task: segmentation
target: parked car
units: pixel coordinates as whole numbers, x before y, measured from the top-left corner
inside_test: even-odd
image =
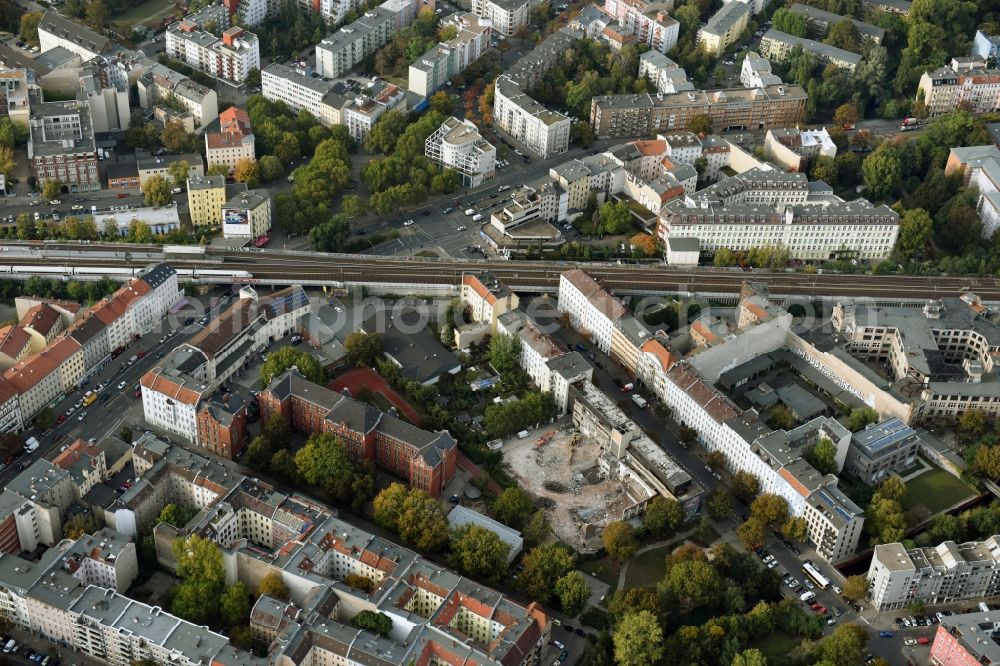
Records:
[[[879,636],[883,638],[891,638],[895,636],[894,632],[890,631],[879,631]]]

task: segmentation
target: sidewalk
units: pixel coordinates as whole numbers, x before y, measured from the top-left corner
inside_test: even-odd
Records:
[[[76,666],[108,666],[105,662],[74,651],[70,648],[59,645],[46,639],[16,627],[12,627],[5,634],[14,639],[19,645],[26,646],[28,650],[23,650],[15,658],[27,661],[26,656],[29,649],[47,655],[54,655],[62,664]]]

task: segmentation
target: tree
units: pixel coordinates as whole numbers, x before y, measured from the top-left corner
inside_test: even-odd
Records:
[[[868,406],[863,408],[856,408],[851,411],[848,420],[848,428],[853,432],[858,432],[864,429],[870,424],[875,423],[878,419],[878,413],[873,409]]]
[[[808,25],[807,20],[804,14],[793,12],[783,6],[775,12],[772,18],[774,29],[799,37],[805,37],[808,30]]]
[[[377,357],[381,355],[383,350],[381,337],[376,333],[355,332],[348,335],[344,343],[348,365],[359,366],[370,366]]]
[[[724,453],[720,451],[710,451],[706,457],[707,464],[714,470],[721,470],[725,468],[727,460]]]
[[[158,207],[166,205],[172,201],[171,185],[163,176],[156,174],[146,178],[142,185],[142,189],[144,196],[144,201],[147,206]]]
[[[619,561],[624,561],[630,558],[638,548],[638,544],[634,528],[627,521],[620,520],[609,523],[605,528],[602,535],[602,542],[609,555]]]
[[[854,103],[848,102],[841,105],[835,110],[833,118],[834,123],[840,126],[853,125],[857,123],[860,119],[860,113],[857,107]]]
[[[62,184],[59,180],[53,179],[45,179],[42,189],[42,199],[47,201],[56,199],[61,194]]]
[[[616,591],[607,603],[608,611],[615,623],[620,622],[625,616],[642,610],[646,610],[658,616],[662,611],[660,601],[655,591],[647,588],[634,587]]]
[[[777,404],[771,411],[767,421],[768,426],[776,430],[791,430],[795,425],[795,420],[790,410],[784,404]]]
[[[862,170],[866,187],[871,198],[883,198],[893,193],[898,189],[902,179],[902,168],[898,149],[887,143],[883,143],[862,162]]]
[[[521,587],[528,596],[539,603],[547,603],[554,593],[556,582],[575,568],[572,554],[564,547],[559,545],[542,545],[534,548],[522,557],[522,570],[519,577],[519,583]]]
[[[421,550],[434,551],[439,550],[447,543],[448,537],[447,521],[440,504],[421,490],[417,489],[408,490],[403,484],[393,483],[374,498],[374,514],[376,522],[383,527],[397,532],[404,541],[417,546]]]
[[[733,508],[731,496],[724,486],[719,485],[715,488],[708,497],[706,504],[709,514],[713,520],[720,521],[724,520],[733,514]]]
[[[960,416],[958,425],[963,435],[973,438],[977,438],[983,435],[988,425],[986,412],[980,409],[972,408],[968,408]]]
[[[8,183],[12,182],[15,175],[16,167],[12,148],[5,146],[0,146],[0,174],[4,175]]]
[[[895,250],[899,259],[905,261],[913,259],[919,259],[923,257],[927,246],[933,235],[933,221],[930,215],[922,208],[913,208],[905,211],[900,220],[900,225]]]
[[[321,484],[325,487],[330,487],[334,484],[353,477],[353,467],[343,444],[338,437],[330,433],[317,433],[310,437],[302,448],[295,455],[295,462],[298,472],[307,483],[314,484]]]
[[[650,257],[656,254],[658,250],[656,240],[651,234],[644,233],[640,233],[633,236],[630,240],[631,246],[636,250],[642,252],[645,256]]]
[[[972,460],[972,467],[975,472],[987,478],[995,481],[1000,478],[1000,445],[989,446],[985,444],[981,444],[975,448],[975,453]]]
[[[258,585],[256,592],[257,596],[267,595],[287,601],[290,597],[289,591],[283,580],[282,574],[277,571],[272,571],[265,576]]]
[[[560,578],[556,583],[556,594],[559,598],[564,613],[572,618],[582,612],[591,594],[591,589],[580,572],[575,570]]]
[[[495,370],[502,375],[511,371],[519,367],[519,362],[521,350],[519,339],[513,336],[504,334],[499,334],[491,337],[488,352],[488,359]]]
[[[368,151],[389,154],[394,150],[399,139],[407,129],[408,121],[407,116],[401,112],[394,110],[383,113],[372,127],[365,139],[365,147]]]
[[[429,102],[429,107],[433,110],[445,115],[449,115],[453,111],[458,99],[444,91],[439,91],[430,97]]]
[[[867,632],[863,627],[852,625],[840,625],[833,633],[825,638],[820,644],[820,654],[822,658],[822,664],[843,665],[862,664],[866,653],[867,639]]]
[[[86,534],[91,534],[96,531],[96,526],[92,514],[82,514],[78,513],[73,515],[63,523],[63,530],[67,537],[71,539],[78,539]]]
[[[168,121],[164,127],[160,137],[160,139],[164,147],[173,152],[184,152],[189,147],[190,138],[182,123],[178,121]],[[228,175],[228,166],[226,170],[226,175]]]
[[[356,195],[346,195],[343,197],[341,210],[343,214],[352,219],[364,216],[367,211],[367,205],[364,199]]]
[[[305,378],[314,383],[321,384],[324,379],[324,373],[318,361],[308,351],[300,351],[293,347],[283,347],[269,354],[261,367],[261,386],[266,389],[273,377],[281,374],[286,370],[294,366]]]
[[[166,523],[176,528],[182,528],[197,514],[197,510],[179,506],[173,503],[168,503],[161,510],[156,521],[158,523]]]
[[[710,604],[717,600],[723,589],[723,581],[717,570],[710,564],[703,560],[686,560],[673,565],[668,571],[662,582],[661,588],[668,598],[689,608],[701,606]]]
[[[850,18],[845,17],[832,26],[824,42],[826,44],[849,51],[856,53],[862,52],[862,38],[857,27]]]
[[[516,530],[520,530],[529,517],[535,510],[534,502],[528,494],[518,487],[512,486],[503,490],[493,503],[492,510],[497,520]]]
[[[398,483],[393,483],[377,494],[373,502],[374,516],[376,523],[382,527],[395,532],[399,531],[399,520],[404,510],[404,505],[409,493],[405,485]]]
[[[172,182],[174,187],[180,187],[185,188],[189,177],[190,167],[189,163],[185,160],[179,160],[170,164],[166,170]]]
[[[670,499],[657,495],[648,503],[643,520],[643,525],[653,536],[664,537],[671,533],[680,525],[684,518],[684,510],[676,499]]]
[[[767,658],[761,650],[754,648],[750,648],[735,655],[730,666],[767,666]]]
[[[867,596],[868,588],[868,582],[866,576],[860,574],[846,577],[842,592],[843,596],[852,601],[859,601],[863,599]]]
[[[209,165],[205,175],[212,176],[222,176],[226,178],[230,177],[231,170],[230,165],[223,163],[214,163]]]
[[[98,32],[102,32],[107,25],[110,15],[106,6],[102,0],[89,0],[86,10],[86,15],[88,23]]]
[[[551,527],[544,511],[539,509],[534,512],[522,532],[522,536],[526,545],[531,546],[538,545],[545,541],[551,531]]]
[[[250,612],[249,596],[245,586],[242,582],[238,581],[226,588],[219,601],[219,610],[222,621],[229,627],[233,627],[246,624],[249,620]]]
[[[347,585],[363,591],[369,594],[374,588],[374,581],[370,578],[366,576],[358,574],[349,574],[344,577],[343,582]]]
[[[751,473],[743,470],[739,470],[734,474],[731,486],[733,494],[743,503],[750,504],[760,491],[760,483],[757,477]]]
[[[801,542],[805,542],[807,535],[807,524],[804,518],[800,516],[791,516],[782,525],[781,530],[783,535],[789,539]]]
[[[691,117],[688,121],[686,130],[695,134],[710,134],[712,131],[712,122],[711,117],[706,114],[699,114]]]
[[[284,171],[284,167],[281,161],[273,155],[263,155],[258,161],[258,166],[261,179],[267,182],[275,180],[283,175]]]
[[[215,616],[225,583],[225,573],[221,552],[215,543],[196,534],[183,538],[176,538],[172,545],[172,553],[177,566],[177,574],[182,581],[172,601],[171,609],[176,615],[193,622],[204,624]]]
[[[660,661],[664,654],[662,629],[654,615],[648,611],[644,610],[637,613],[625,616],[615,628],[613,638],[615,663],[619,666],[652,666]]]
[[[392,619],[387,615],[373,611],[363,610],[354,616],[351,623],[360,628],[384,636],[388,636],[392,628]]]
[[[632,215],[627,203],[623,201],[615,203],[607,200],[600,208],[598,213],[601,225],[601,232],[612,235],[616,235],[625,233],[630,229],[632,221]]]
[[[259,186],[260,176],[260,171],[258,163],[254,158],[244,157],[236,161],[234,168],[234,181],[241,183],[245,183],[250,188],[255,188]]]
[[[764,493],[757,497],[751,505],[750,510],[751,516],[759,519],[764,526],[779,525],[783,523],[788,517],[788,509],[787,502],[782,496],[771,493]]]
[[[38,27],[43,16],[43,12],[27,12],[21,16],[19,35],[22,40],[35,47],[39,47]]]
[[[510,546],[501,540],[495,532],[479,525],[467,525],[458,529],[453,533],[451,541],[451,554],[449,558],[450,565],[467,575],[477,577],[494,585],[506,576]]]
[[[737,535],[742,545],[746,548],[752,550],[761,546],[765,543],[766,537],[764,525],[760,519],[752,517],[737,527]]]
[[[837,454],[837,450],[832,440],[826,437],[821,437],[818,442],[809,449],[805,456],[806,460],[822,474],[830,474],[838,471],[838,467],[836,458]]]
[[[134,219],[130,221],[126,237],[129,242],[139,244],[143,244],[151,242],[153,237],[150,227],[145,223],[140,220]]]

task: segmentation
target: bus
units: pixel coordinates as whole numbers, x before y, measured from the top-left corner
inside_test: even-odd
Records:
[[[817,570],[812,564],[807,562],[802,567],[803,573],[817,585],[821,589],[827,589],[831,582]]]

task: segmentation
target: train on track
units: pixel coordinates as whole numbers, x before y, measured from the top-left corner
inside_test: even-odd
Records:
[[[46,276],[56,278],[68,279],[78,277],[91,279],[104,276],[122,279],[129,277],[138,277],[146,271],[145,267],[123,268],[119,267],[70,266],[28,265],[0,265],[0,276],[9,275],[21,277],[32,276]],[[238,270],[175,268],[179,278],[226,280],[234,282],[249,281],[254,277],[249,271]]]

